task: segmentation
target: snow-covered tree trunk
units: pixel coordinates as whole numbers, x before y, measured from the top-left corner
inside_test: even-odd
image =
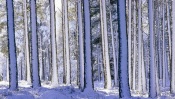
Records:
[[[157,89],[156,84],[156,73],[157,73],[155,69],[156,69],[155,59],[155,55],[154,40],[154,34],[153,27],[154,29],[153,20],[153,15],[154,17],[153,13],[153,9],[154,11],[153,6],[153,2],[154,1],[150,0],[148,2],[148,11],[149,25],[150,40],[150,64],[149,73],[150,71],[149,77],[150,75],[149,84],[149,97],[151,98],[155,98],[157,96],[157,92],[156,87]]]
[[[39,73],[39,67],[38,52],[38,37],[37,30],[37,26],[36,22],[37,24],[36,7],[36,0],[31,0],[30,3],[30,7],[31,11],[30,9],[31,23],[31,33],[32,31],[31,40],[32,38],[31,42],[32,40],[31,49],[32,50],[31,52],[32,56],[31,54],[32,58],[32,87],[35,88],[39,87],[41,86],[40,82]]]
[[[143,73],[142,68],[142,33],[141,18],[141,2],[142,4],[141,0],[138,0],[138,91],[142,93],[142,71]]]
[[[64,12],[65,6],[64,8],[65,4],[64,6],[64,0],[61,0],[62,6],[62,36],[63,40],[62,38],[63,46],[62,45],[63,49],[63,83],[66,84],[66,62],[65,59],[66,61],[65,52],[65,10]]]
[[[126,2],[125,0],[118,0],[117,2],[118,18],[118,24],[119,22],[118,26],[119,36],[118,35],[119,39],[119,97],[122,98],[129,98],[131,97],[129,83],[128,66],[128,58],[127,41],[126,24],[126,10],[125,6]]]
[[[104,38],[104,32],[103,34],[104,30],[103,26],[104,28],[103,21],[99,21],[101,22],[100,23],[101,27],[100,26],[101,30],[100,30],[102,38]],[[103,50],[104,48],[104,40],[102,40],[102,59],[106,58],[105,57],[105,53],[104,55],[105,51],[104,53],[105,50]],[[102,4],[101,0],[100,1],[100,16],[101,20],[103,19],[103,17],[102,12],[103,14],[102,8]],[[104,71],[105,67],[104,69],[105,63],[105,61],[102,61],[103,70]],[[103,75],[103,80],[105,77],[104,78],[105,74],[103,71],[104,77]]]
[[[42,50],[41,54],[43,54],[41,56],[42,60],[41,58],[42,62],[41,65],[42,63],[42,74],[41,72],[42,76],[42,77],[39,78],[43,78],[41,79],[45,81],[46,79],[47,81],[46,76],[47,75],[45,70],[47,70],[46,67],[46,63],[45,65],[46,59],[45,52],[46,54],[45,50],[46,52],[46,49],[43,51],[44,48],[42,44],[41,48]],[[43,35],[41,35],[41,39],[43,42]]]
[[[9,81],[9,60],[7,56],[6,59],[6,80]]]
[[[43,40],[43,34],[41,32],[40,35],[39,39],[41,39],[39,41],[40,45],[39,43],[40,49],[39,47],[40,53],[40,57],[39,61],[40,59],[40,65],[39,63],[40,67],[40,71],[39,69],[40,75],[40,80],[43,81],[44,79],[44,62],[43,49],[43,42],[42,44]]]
[[[55,3],[54,5],[55,1],[56,0],[50,0],[50,24],[51,38],[51,54],[52,60],[51,58],[52,63],[51,61],[52,65],[52,77],[51,82],[52,80],[52,86],[58,86],[58,72],[56,60],[57,59],[56,56],[57,55],[56,50],[56,36],[55,29],[56,31],[55,24]]]
[[[10,77],[9,82],[9,88],[12,90],[17,90],[18,86],[18,78],[17,63],[16,50],[15,37],[15,33],[14,18],[14,11],[13,4],[13,0],[6,0],[7,14],[7,30],[8,34],[7,32],[8,38],[8,48],[9,54],[8,52],[9,56],[8,54],[9,58],[9,71],[10,69],[9,73]]]
[[[162,9],[162,30],[163,28],[162,32],[162,36],[163,40],[162,38],[162,43],[163,51],[162,49],[163,53],[163,80],[162,78],[163,83],[163,87],[167,86],[166,85],[165,82],[166,84],[165,77],[165,73],[166,75],[165,71],[166,73],[165,68],[166,64],[165,63],[165,52],[166,54],[165,49],[165,21],[164,23],[165,20],[164,13],[165,15],[164,10],[164,0],[163,0]]]
[[[39,46],[38,44],[39,48],[39,72],[40,80],[42,81],[43,80],[42,77],[42,73],[43,67],[42,62],[43,64],[42,59],[42,36],[41,38],[42,34],[40,32],[39,34],[39,38],[38,36],[39,42]]]
[[[159,65],[159,78],[162,79],[162,54],[161,41],[162,41],[161,38],[162,35],[161,34],[160,29],[157,29],[158,39],[158,51]],[[160,13],[160,9],[159,7],[157,13],[156,11],[157,16],[156,17],[157,27],[160,27],[160,22],[158,21],[160,16],[159,15],[158,13]]]
[[[89,2],[90,4],[89,0],[84,0],[83,4],[84,8],[84,30],[85,42],[84,40],[85,44],[85,49],[84,53],[86,54],[84,54],[85,58],[84,56],[85,60],[85,86],[84,84],[85,89],[84,90],[88,92],[93,91],[93,86],[92,69],[93,71],[92,66],[92,62],[91,58],[92,60],[91,53],[91,31],[90,26],[91,28],[90,24],[90,20],[91,22],[90,17],[90,7]]]
[[[98,68],[98,81],[101,81],[101,69],[100,56],[97,56],[97,60]],[[100,55],[101,51],[100,45],[97,45],[97,49],[98,47],[97,51],[97,55]]]
[[[132,66],[131,62],[132,58],[131,60],[132,56],[131,58],[132,54],[131,56],[131,47],[132,49],[131,45],[132,47],[131,36],[131,31],[132,33],[131,26],[131,18],[132,20],[131,13],[132,9],[131,8],[131,1],[133,0],[129,0],[128,4],[129,2],[128,6],[129,4],[129,14],[128,19],[129,17],[128,28],[128,59],[129,73],[129,85],[131,86],[132,77],[131,79],[132,76],[130,75],[132,75],[131,70],[132,72],[131,68]]]
[[[138,2],[138,90],[141,94],[142,93],[146,92],[146,88],[145,84],[146,85],[145,70],[144,64],[143,49],[143,40],[142,25],[142,12],[141,14],[142,8],[142,1],[140,0]]]
[[[169,2],[168,1],[170,0],[167,0],[166,6],[167,4],[166,8],[167,6],[166,10],[167,8],[167,22],[168,36],[168,40],[169,44],[168,42],[169,46],[169,53],[168,60],[167,60],[168,62],[168,66],[171,66],[172,54],[172,38],[171,29],[170,18],[170,14],[169,10],[170,10]],[[170,76],[170,75],[169,74],[169,76]]]
[[[175,0],[173,0],[172,3],[172,39],[173,37],[172,42],[172,65],[171,70],[172,68],[171,73],[171,93],[174,94],[175,94],[175,38],[174,40],[175,36]]]
[[[63,11],[64,15],[64,19],[63,17],[64,21],[64,50],[65,48],[64,55],[64,59],[65,63],[64,61],[65,65],[64,63],[65,67],[64,65],[65,69],[65,82],[66,84],[70,84],[71,82],[71,77],[70,79],[71,75],[70,58],[69,45],[69,32],[68,28],[69,30],[68,26],[69,28],[68,23],[69,25],[68,20],[68,8],[67,10],[68,6],[68,1],[67,0],[63,0],[63,5],[64,9],[63,7],[64,11],[63,9],[64,13]]]
[[[110,71],[109,56],[108,41],[107,26],[107,24],[106,19],[107,21],[106,16],[106,1],[104,0],[100,0],[101,4],[100,2],[101,5],[100,8],[101,6],[100,10],[102,10],[101,16],[103,16],[101,20],[102,23],[101,24],[103,25],[102,29],[103,27],[102,32],[103,30],[102,34],[103,32],[102,36],[103,34],[102,41],[103,43],[101,44],[105,44],[101,46],[103,46],[103,55],[104,69],[105,84],[104,86],[105,88],[110,89],[112,85],[111,84],[111,75]]]
[[[114,86],[117,87],[118,79],[118,69],[117,65],[118,67],[117,62],[117,58],[119,57],[116,57],[116,52],[115,45],[114,36],[113,27],[112,18],[112,14],[110,10],[110,25],[111,31],[111,35],[112,39],[111,37],[112,41],[112,48],[113,52],[112,50],[113,54],[113,58],[114,70]],[[99,54],[98,53],[98,55],[99,55]]]
[[[27,18],[27,7],[26,0],[23,1],[24,16],[24,25],[25,39],[25,59],[26,71],[27,75],[25,76],[28,78],[26,78],[29,84],[30,82],[31,84],[31,77],[30,62],[30,58],[29,51],[30,53],[29,48],[29,38],[28,31],[28,27],[27,23],[28,25]]]
[[[165,32],[166,34],[165,27],[165,3],[164,5],[165,1],[163,0],[163,2],[162,6],[163,4],[162,8],[163,12],[162,10],[163,14],[163,17],[162,15],[163,19],[162,21],[164,22],[162,23],[163,27],[162,25],[163,31],[161,32],[163,32],[162,36],[163,40],[162,42],[163,52],[163,80],[162,78],[163,82],[163,87],[168,87],[169,85],[168,69],[167,57],[166,46],[165,35],[166,37]]]
[[[145,61],[143,50],[144,52],[143,39],[143,34],[142,37],[142,90],[143,94],[146,93],[147,86],[146,75],[146,69],[144,59]]]
[[[78,39],[79,43],[79,87],[83,92],[84,84],[84,36],[83,29],[83,25],[82,20],[83,22],[82,17],[82,4],[81,0],[78,0],[78,9],[77,7],[78,11],[78,31],[79,35]]]
[[[136,61],[137,57],[137,30],[136,25],[137,27],[136,22],[136,1],[134,0],[133,5],[134,3],[133,16],[133,37],[134,35],[133,40],[134,38],[133,43],[133,60],[132,75],[132,89],[135,90],[136,90],[136,73],[137,59]]]

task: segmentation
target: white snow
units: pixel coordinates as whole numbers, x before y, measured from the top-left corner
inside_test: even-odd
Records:
[[[9,83],[5,81],[1,81],[0,84],[0,99],[119,99],[118,95],[119,93],[118,88],[113,88],[109,90],[103,88],[104,84],[104,82],[97,82],[99,81],[94,82],[94,86],[95,88],[93,92],[81,92],[77,87],[73,86],[59,85],[58,87],[54,88],[52,86],[51,82],[49,83],[42,83],[42,87],[38,88],[31,88],[31,84],[30,84],[26,81],[23,80],[18,82],[19,88],[19,90],[17,91],[12,91],[8,89],[7,90],[8,86]],[[174,99],[175,97],[175,96],[171,95],[170,91],[168,91],[164,90],[156,99]],[[143,95],[140,94],[136,92],[131,91],[132,97],[133,95],[132,99],[150,99],[152,98],[148,98],[148,93]]]
[[[32,85],[28,84],[28,82],[24,81],[19,81],[19,90],[17,91],[11,91],[7,89],[8,85],[8,82],[4,82],[0,82],[0,99],[117,99],[118,97],[118,89],[113,89],[109,90],[101,88],[104,86],[102,86],[103,82],[95,82],[95,86],[98,88],[94,90],[96,91],[90,92],[81,92],[78,88],[74,86],[70,86],[60,85],[58,87],[54,88],[51,87],[51,82],[50,84],[46,84],[42,83],[42,87],[38,88],[33,88],[29,87]]]

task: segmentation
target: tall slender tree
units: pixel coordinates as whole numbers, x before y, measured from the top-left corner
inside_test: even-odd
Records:
[[[111,37],[112,41],[112,49],[113,55],[112,53],[113,57],[114,71],[114,86],[117,87],[118,81],[118,68],[117,61],[118,63],[117,59],[118,61],[118,57],[116,57],[116,53],[115,42],[114,36],[113,25],[112,15],[112,11],[110,11],[110,29],[111,31],[110,30],[111,34],[112,39]]]
[[[55,29],[56,31],[55,26],[55,3],[54,5],[55,1],[56,0],[50,0],[50,22],[51,36],[51,46],[52,50],[51,53],[52,61],[51,59],[52,63],[52,85],[54,86],[58,86],[58,71],[56,63],[56,58],[57,60],[56,55],[56,38]]]
[[[6,0],[7,14],[7,24],[8,40],[8,48],[9,54],[8,52],[9,56],[8,54],[9,58],[9,67],[10,71],[9,72],[10,77],[9,81],[10,79],[9,84],[10,86],[8,87],[12,90],[17,90],[18,86],[18,78],[17,63],[16,50],[15,35],[14,17],[14,11],[13,4],[13,0]]]
[[[172,65],[171,70],[172,68],[171,73],[171,93],[174,94],[175,94],[175,39],[172,39]],[[172,3],[172,28],[173,26],[172,33],[172,38],[175,38],[175,0],[173,0]]]
[[[63,0],[63,8],[64,6],[63,10],[64,16],[63,15],[64,19],[63,17],[64,21],[64,66],[65,64],[64,68],[65,68],[64,74],[65,76],[64,75],[65,82],[66,84],[70,84],[71,82],[71,78],[70,80],[71,74],[70,58],[69,43],[69,32],[68,28],[69,30],[68,25],[68,1],[67,0]]]
[[[32,87],[35,88],[39,87],[41,86],[40,82],[39,73],[39,66],[38,51],[38,40],[37,27],[37,23],[36,25],[37,21],[36,8],[36,0],[30,0],[30,9],[31,25],[31,33],[32,31],[31,39],[32,39],[31,41],[32,45],[31,43],[31,48],[32,52],[31,50],[32,64]]]
[[[110,89],[112,85],[111,84],[111,76],[110,69],[109,56],[108,41],[107,26],[106,11],[106,1],[104,0],[100,0],[100,5],[101,3],[100,8],[101,6],[100,10],[103,10],[99,12],[101,12],[101,25],[103,29],[101,29],[102,33],[103,33],[102,35],[102,39],[103,57],[104,71],[105,85],[104,87],[108,89]]]
[[[168,41],[169,43],[168,42],[169,46],[169,56],[168,61],[169,65],[171,65],[172,55],[172,37],[171,30],[170,17],[170,11],[169,0],[165,0],[167,1],[166,5],[167,9],[166,7],[167,11],[167,23],[168,27],[167,25],[168,31]]]
[[[150,75],[149,79],[150,77],[149,82],[149,96],[150,98],[154,98],[157,97],[157,93],[156,80],[156,72],[155,68],[156,70],[155,57],[155,53],[154,42],[154,38],[153,23],[153,15],[154,17],[153,12],[153,2],[154,1],[150,0],[148,2],[148,12],[149,16],[148,14],[149,20],[149,25],[150,39],[150,64],[149,73],[150,71],[149,77]]]
[[[133,7],[134,5],[133,10],[133,60],[132,75],[132,87],[131,87],[134,91],[136,88],[136,73],[137,59],[136,61],[137,57],[137,34],[136,30],[137,32],[136,18],[136,0],[133,1]]]
[[[93,83],[92,78],[93,80],[92,75],[92,62],[91,57],[92,59],[91,54],[91,33],[90,26],[91,28],[90,23],[90,7],[89,3],[90,4],[89,0],[84,0],[83,4],[84,8],[84,25],[85,41],[85,49],[84,53],[86,54],[84,54],[85,58],[84,56],[85,60],[85,81],[84,90],[87,91],[92,91],[93,89]]]
[[[126,23],[126,7],[125,9],[126,1],[124,0],[118,0],[117,3],[118,20],[118,27],[119,37],[118,35],[119,39],[119,97],[122,98],[129,98],[131,97],[129,83],[128,66],[128,55],[127,44],[127,40]]]
[[[143,40],[142,25],[142,12],[141,14],[142,8],[142,1],[140,0],[138,2],[138,90],[141,94],[142,93],[146,91],[146,87],[145,85],[146,81],[145,76],[145,71],[144,62],[143,58],[144,60],[143,55]]]
[[[131,15],[132,8],[131,10],[132,0],[129,0],[129,5],[128,3],[129,7],[129,10],[128,8],[129,12],[129,18],[128,22],[129,20],[128,25],[128,59],[129,73],[129,83],[131,86],[131,79],[132,81],[131,76],[131,70],[132,72],[131,67],[132,67],[131,64],[132,66],[131,61],[132,59],[131,58],[132,54],[131,56],[131,48],[132,44],[131,39],[131,32],[132,34],[131,27],[131,23],[132,25],[131,20],[132,18]]]
[[[81,0],[77,0],[79,1],[77,2],[78,4],[78,8],[77,6],[78,12],[78,31],[79,35],[78,39],[79,43],[79,86],[82,91],[84,87],[84,36],[83,29],[83,25],[82,20],[83,22],[82,17],[82,4]]]
[[[162,24],[163,32],[162,30],[163,35],[162,33],[162,40],[163,38],[162,43],[163,51],[162,49],[163,53],[163,87],[168,87],[169,85],[170,80],[169,82],[168,72],[168,68],[167,57],[166,45],[166,41],[165,36],[166,36],[165,25],[165,1],[163,0],[162,3],[162,8],[163,12],[162,10],[163,15],[162,18],[163,16],[162,20],[163,18],[162,22],[163,20]]]
[[[29,52],[30,54],[29,49],[29,36],[28,31],[28,27],[27,23],[28,25],[27,18],[27,7],[26,0],[23,0],[23,4],[24,14],[24,25],[25,39],[25,58],[26,70],[26,74],[27,72],[26,77],[28,82],[31,83],[31,76],[30,61],[30,56]]]

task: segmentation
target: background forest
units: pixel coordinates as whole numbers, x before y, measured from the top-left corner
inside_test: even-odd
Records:
[[[146,98],[173,98],[175,93],[175,48],[174,37],[175,27],[174,23],[175,19],[175,1],[173,0],[6,0],[0,0],[0,90],[2,89],[0,97],[4,98],[10,96],[9,94],[6,95],[3,89],[7,89],[9,84],[9,89],[14,90],[25,90],[24,86],[33,90],[32,88],[44,87],[51,88],[58,88],[61,86],[67,86],[64,91],[71,87],[71,93],[65,93],[68,94],[73,94],[72,90],[77,87],[76,91],[97,93],[91,97],[80,95],[79,99],[84,97],[89,98],[129,98],[133,97]],[[9,45],[13,43],[13,39],[15,41],[14,45]],[[11,56],[14,50],[15,56]],[[13,19],[9,16],[14,14]],[[75,95],[70,97],[79,98]],[[78,95],[82,93],[74,92]],[[10,51],[11,47],[15,49]],[[16,64],[11,64],[15,61]],[[103,96],[103,91],[106,96]],[[15,30],[12,32],[9,30]],[[107,97],[108,95],[113,97]]]

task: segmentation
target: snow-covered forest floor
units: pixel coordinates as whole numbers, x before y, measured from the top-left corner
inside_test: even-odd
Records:
[[[1,82],[0,83],[0,99],[118,99],[118,90],[114,89],[109,90],[105,90],[101,88],[102,84],[101,82],[96,82],[95,86],[98,85],[96,88],[97,89],[93,92],[89,92],[89,91],[82,92],[77,88],[74,86],[69,86],[61,85],[55,88],[51,88],[53,87],[48,83],[42,83],[42,87],[36,88],[36,89],[29,87],[32,86],[25,81],[19,81],[19,87],[18,91],[12,91],[8,90],[8,82],[3,82],[5,81]]]
[[[95,90],[92,92],[88,91],[82,92],[75,86],[71,86],[59,85],[58,87],[54,88],[51,86],[49,82],[42,83],[42,87],[36,88],[31,88],[31,84],[25,81],[19,81],[19,87],[18,91],[12,91],[8,89],[8,82],[3,81],[1,82],[0,83],[0,99],[119,99],[118,94],[118,88],[114,88],[110,90],[107,90],[103,88],[103,82],[95,82],[94,84]],[[157,99],[175,99],[175,95],[171,95],[169,91],[166,91],[169,89],[163,89],[161,95],[158,95]],[[132,97],[133,95],[132,99],[148,99],[148,94],[140,95],[139,93],[131,91]]]

